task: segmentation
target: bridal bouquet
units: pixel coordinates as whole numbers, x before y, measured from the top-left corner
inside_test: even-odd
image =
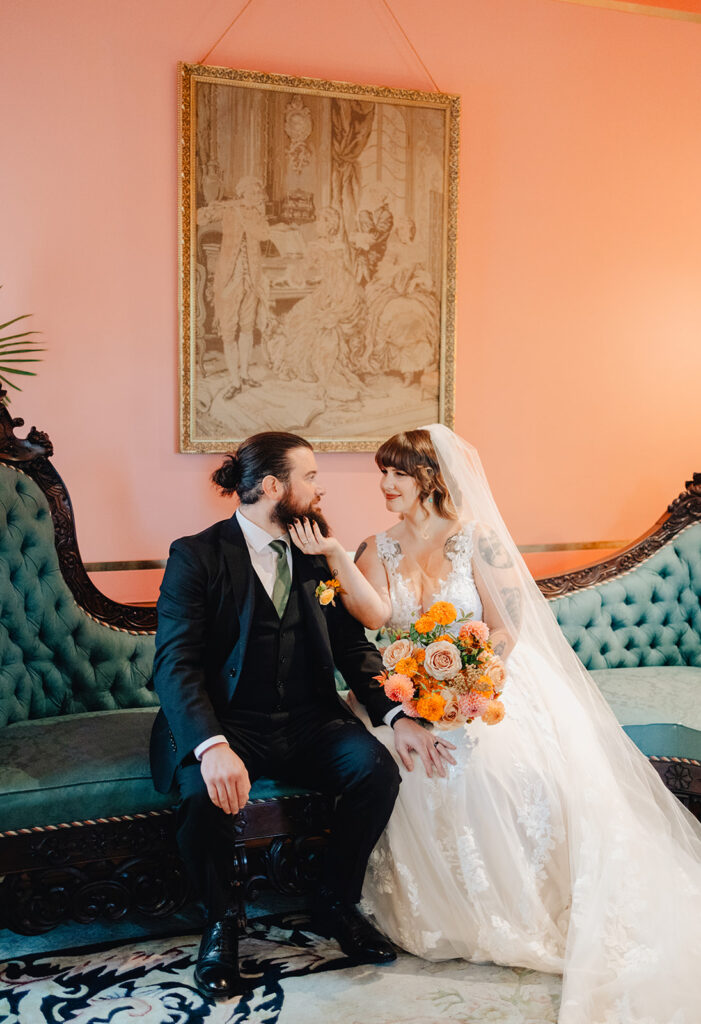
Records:
[[[439,728],[448,729],[469,723],[479,717],[487,724],[496,724],[504,718],[505,710],[500,697],[505,681],[504,663],[493,651],[489,638],[489,629],[483,621],[469,621],[469,616],[459,618],[455,607],[450,602],[436,602],[404,632],[387,631],[391,642],[381,650],[386,671],[376,678],[390,699],[400,704],[406,716],[426,719]],[[461,624],[455,636],[445,631],[447,626]]]

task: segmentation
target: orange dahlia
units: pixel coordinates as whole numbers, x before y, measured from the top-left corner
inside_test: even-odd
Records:
[[[489,725],[501,722],[505,714],[505,709],[503,703],[498,700],[494,700],[489,702],[489,703],[482,713],[482,720]]]
[[[417,673],[418,669],[418,662],[412,657],[407,657],[399,660],[395,667],[395,671],[400,674],[411,677]]]
[[[451,602],[440,601],[433,604],[426,613],[427,616],[434,620],[437,624],[444,625],[450,624],[456,620],[457,616],[457,612],[455,607]]]
[[[419,716],[429,721],[436,721],[441,718],[446,704],[445,699],[439,694],[434,693],[420,697],[416,704],[416,709]]]

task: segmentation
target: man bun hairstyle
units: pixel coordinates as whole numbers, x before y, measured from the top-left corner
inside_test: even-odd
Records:
[[[265,477],[270,475],[285,483],[288,479],[290,470],[288,454],[293,449],[303,447],[313,451],[312,445],[305,439],[293,433],[272,431],[255,434],[241,443],[235,453],[227,455],[223,463],[212,475],[211,479],[224,496],[229,496],[236,492],[242,505],[255,503],[263,494],[262,482]]]
[[[383,443],[377,451],[375,457],[376,463],[380,469],[393,468],[405,473],[415,479],[419,488],[419,499],[423,505],[430,498],[437,514],[446,519],[457,519],[457,513],[441,470],[429,431],[422,429],[417,429],[396,434]]]

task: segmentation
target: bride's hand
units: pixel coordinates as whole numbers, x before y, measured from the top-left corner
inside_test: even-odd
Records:
[[[317,524],[305,517],[296,520],[290,525],[289,530],[291,538],[295,544],[304,554],[315,555],[320,555],[327,558],[336,553],[340,547],[340,543],[334,536],[323,537]]]
[[[414,766],[411,755],[412,751],[418,753],[428,776],[432,778],[434,768],[442,778],[446,775],[444,762],[455,765],[456,763],[449,751],[455,749],[454,745],[448,741],[436,736],[434,732],[429,731],[410,719],[403,717],[393,724],[394,741],[397,751],[407,770],[412,771]]]

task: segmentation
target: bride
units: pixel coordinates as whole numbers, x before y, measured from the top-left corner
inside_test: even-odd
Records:
[[[405,950],[428,959],[464,958],[563,974],[560,1024],[697,1024],[701,1019],[701,992],[695,975],[701,962],[701,826],[671,794],[625,734],[562,634],[500,517],[475,450],[442,425],[395,435],[375,455],[387,508],[398,516],[396,526],[361,543],[354,565],[339,543],[305,521],[290,531],[305,552],[324,554],[342,586],[344,604],[365,626],[404,629],[435,601],[445,601],[489,625],[495,649],[506,662],[505,719],[494,726],[477,719],[464,729],[436,733],[443,759],[436,775],[430,762],[417,770],[408,751],[401,751],[402,786],[390,822],[372,854],[363,889],[363,903],[385,933]],[[353,710],[396,757],[388,726],[373,728],[361,705]]]

